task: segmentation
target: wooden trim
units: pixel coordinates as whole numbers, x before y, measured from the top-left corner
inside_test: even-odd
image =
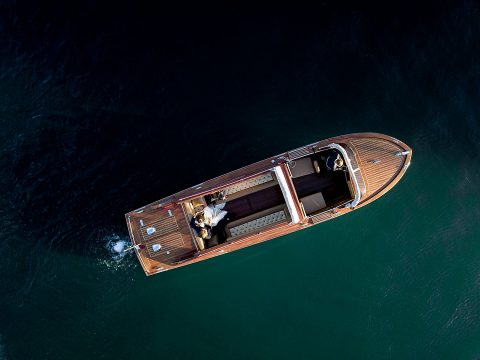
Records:
[[[300,219],[299,223],[302,223],[305,219],[305,213],[301,207],[301,203],[299,199],[295,188],[292,180],[291,173],[289,173],[289,169],[287,164],[285,162],[284,164],[280,164],[281,169],[282,169],[286,179],[287,185],[293,198],[297,213],[299,215]]]

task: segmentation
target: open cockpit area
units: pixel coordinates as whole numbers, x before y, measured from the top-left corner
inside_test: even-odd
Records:
[[[340,152],[335,149],[328,149],[303,158],[298,159],[289,163],[289,168],[296,193],[302,207],[306,216],[311,216],[315,214],[340,205],[349,201],[354,198],[354,191],[349,172],[345,160]]]
[[[217,192],[200,197],[185,203],[190,223],[196,236],[197,244],[200,250],[213,247],[228,241],[253,233],[282,222],[289,222],[291,218],[281,188],[274,171],[270,170],[252,178],[236,183]]]
[[[213,193],[204,195],[184,203],[192,230],[199,250],[204,250],[247,235],[258,233],[266,228],[282,223],[299,222],[301,218],[306,218],[353,200],[354,192],[350,179],[350,175],[342,154],[336,149],[328,148],[305,157],[287,162],[288,166],[282,167],[278,166],[255,176],[230,185]],[[301,209],[302,214],[296,213],[295,208]],[[293,184],[290,188],[287,183]]]

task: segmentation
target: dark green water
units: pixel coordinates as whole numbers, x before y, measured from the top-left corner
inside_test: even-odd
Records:
[[[91,2],[69,9],[62,6],[32,8],[10,3],[2,4],[0,53],[1,227],[0,256],[0,359],[312,359],[316,358],[421,359],[474,359],[480,357],[480,212],[478,184],[480,180],[480,9],[475,3],[465,2],[449,7],[424,6],[405,9],[347,9],[325,4],[321,11],[305,15],[266,17],[181,17],[150,15],[133,8],[101,9]],[[401,182],[380,200],[352,214],[291,235],[204,262],[147,278],[133,256],[118,258],[109,249],[112,242],[129,239],[122,214],[174,192],[257,160],[330,136],[363,131],[380,132],[397,137],[413,148],[413,162]]]

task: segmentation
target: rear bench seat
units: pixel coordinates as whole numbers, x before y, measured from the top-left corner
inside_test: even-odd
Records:
[[[282,204],[245,217],[231,222],[227,224],[226,229],[229,238],[236,237],[257,232],[263,228],[267,227],[285,220],[290,220],[290,216],[286,205]]]

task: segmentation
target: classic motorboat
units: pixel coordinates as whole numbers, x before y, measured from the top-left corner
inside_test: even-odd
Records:
[[[333,219],[358,209],[381,197],[399,181],[410,164],[412,153],[411,148],[395,138],[377,133],[358,133],[330,138],[271,157],[184,190],[126,214],[126,221],[134,250],[147,276],[198,262],[262,242]]]

